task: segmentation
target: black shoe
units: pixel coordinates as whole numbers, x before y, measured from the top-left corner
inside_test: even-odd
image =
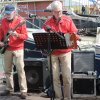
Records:
[[[13,94],[8,90],[3,91],[5,92],[0,93],[0,96],[11,96]]]
[[[26,92],[22,92],[20,96],[22,100],[23,99],[26,99],[27,95],[27,93]]]

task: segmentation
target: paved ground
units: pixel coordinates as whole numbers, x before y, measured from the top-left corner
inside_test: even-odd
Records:
[[[28,95],[27,100],[50,100],[50,98],[42,97],[40,97],[44,94],[40,92],[35,92],[33,93],[28,93]],[[19,96],[20,96],[20,93],[18,92],[16,92],[12,95],[14,96],[0,96],[0,100],[21,100]],[[1,79],[0,82],[0,91],[1,93],[4,89],[5,91],[5,85]]]
[[[28,93],[28,96],[26,100],[51,100],[51,98],[44,97],[44,93],[41,92]],[[16,92],[13,94],[13,96],[0,96],[0,100],[22,100],[22,99],[20,99],[20,97],[19,97],[19,92]],[[98,97],[96,96],[96,97],[92,97],[92,98],[91,97],[81,97],[82,98],[78,97],[78,98],[72,98],[72,100],[100,100],[100,97],[99,96]],[[5,85],[2,80],[0,80],[0,92],[2,92],[3,90],[5,90]],[[54,99],[54,100],[58,100],[58,99]],[[52,99],[53,100],[53,99]]]

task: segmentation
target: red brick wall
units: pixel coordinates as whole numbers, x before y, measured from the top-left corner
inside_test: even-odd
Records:
[[[40,2],[42,3],[37,2],[36,5],[36,9],[46,9],[46,7],[52,2]],[[48,16],[52,13],[46,12],[37,12],[37,15],[42,16]]]
[[[43,12],[42,10],[46,9],[46,7],[52,2],[45,1],[41,1],[43,2],[34,2],[36,3],[32,2],[30,2],[26,3],[28,2],[22,3],[18,3],[17,6],[19,10],[18,14],[19,12],[19,16],[20,15],[23,17],[28,18],[28,14],[31,13],[32,14],[36,14],[36,15],[41,17],[42,16],[49,16],[52,14],[49,12]],[[27,11],[30,10],[30,12]],[[33,11],[32,12],[32,10],[33,10]],[[35,13],[35,11],[36,11],[36,12]]]

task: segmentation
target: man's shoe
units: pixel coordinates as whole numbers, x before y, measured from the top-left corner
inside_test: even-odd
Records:
[[[27,95],[27,93],[26,92],[22,92],[20,96],[22,100],[23,99],[26,99]]]
[[[8,90],[3,91],[5,92],[0,93],[0,96],[11,96],[13,94]]]

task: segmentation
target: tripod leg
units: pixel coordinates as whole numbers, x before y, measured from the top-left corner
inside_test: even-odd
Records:
[[[49,59],[50,57],[50,72],[51,84],[52,92],[50,100],[54,100],[54,90],[53,79],[53,75],[52,68],[51,55],[50,55]]]
[[[58,58],[59,62],[59,77],[61,86],[61,90],[62,96],[61,100],[64,100],[64,89],[63,80],[61,68],[60,64],[60,60]]]

